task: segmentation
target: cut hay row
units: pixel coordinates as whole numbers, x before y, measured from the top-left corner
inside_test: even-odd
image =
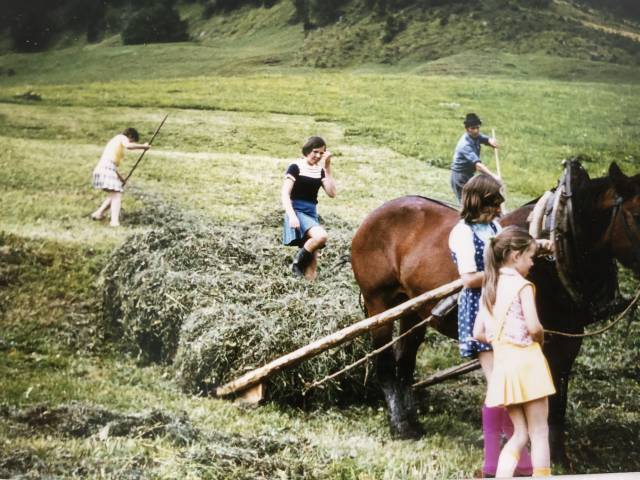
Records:
[[[185,392],[205,394],[243,374],[322,336],[351,325],[362,317],[357,301],[358,293],[349,267],[341,258],[348,253],[353,227],[337,218],[328,218],[326,222],[331,238],[319,262],[319,281],[311,283],[294,278],[286,267],[295,250],[280,246],[281,213],[273,212],[250,224],[218,224],[194,215],[189,215],[159,200],[147,197],[145,212],[128,218],[130,223],[153,224],[153,230],[132,236],[114,252],[102,273],[104,300],[103,324],[107,334],[118,341],[142,362],[158,362],[172,365],[176,378]],[[369,338],[362,337],[329,355],[323,355],[278,374],[271,379],[269,398],[280,402],[301,403],[303,385],[333,372],[365,355],[369,348]],[[378,393],[366,381],[366,370],[364,366],[304,398],[304,402],[359,402]]]

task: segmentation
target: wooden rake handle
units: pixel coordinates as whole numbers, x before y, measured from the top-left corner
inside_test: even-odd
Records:
[[[135,170],[146,153],[147,149],[145,149],[141,154],[134,165],[129,173],[123,181],[123,186],[125,185]],[[168,112],[164,117],[151,138],[148,143],[150,147],[157,135],[164,124],[168,116]]]

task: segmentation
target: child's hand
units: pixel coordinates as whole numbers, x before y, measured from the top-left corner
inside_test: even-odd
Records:
[[[539,256],[550,255],[554,255],[554,245],[551,240],[543,239],[537,239],[536,241],[538,249],[537,250],[537,255]]]
[[[542,346],[544,343],[544,330],[541,329],[533,334],[532,335],[532,339],[538,343]]]

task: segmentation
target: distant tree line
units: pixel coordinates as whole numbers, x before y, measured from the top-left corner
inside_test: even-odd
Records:
[[[302,22],[306,29],[329,24],[337,20],[343,13],[343,7],[349,3],[358,3],[368,10],[380,16],[384,16],[412,6],[416,7],[427,8],[457,4],[468,4],[468,0],[360,0],[360,2],[351,2],[347,0],[291,0],[295,9],[294,22]],[[504,0],[507,2],[511,2],[532,8],[546,8],[552,4],[552,0]],[[632,1],[640,1],[640,0],[628,0]]]
[[[323,26],[335,22],[342,14],[342,7],[350,2],[347,0],[292,0],[295,10],[293,21],[303,23],[305,30],[318,26]]]
[[[0,22],[0,28],[8,31],[15,50],[24,52],[44,50],[56,36],[64,31],[86,36],[89,42],[98,41],[106,30],[120,31],[124,43],[140,43],[182,41],[188,39],[186,22],[181,20],[175,6],[177,0],[3,0],[3,10]]]
[[[620,16],[636,20],[640,20],[640,1],[638,0],[577,0],[583,5],[605,10]]]
[[[264,7],[269,8],[276,4],[279,0],[190,0],[193,2],[198,1],[201,3],[205,4],[203,15],[206,19],[217,13],[224,13],[239,9],[246,6],[259,7]]]

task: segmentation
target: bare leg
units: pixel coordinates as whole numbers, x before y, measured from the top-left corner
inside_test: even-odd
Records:
[[[534,468],[534,472],[540,469],[548,469],[550,465],[549,430],[547,421],[548,417],[548,403],[547,396],[524,404],[524,410],[528,427],[528,431],[531,442],[531,448],[532,464]]]
[[[119,219],[120,212],[121,206],[121,202],[122,192],[112,192],[111,197],[111,215],[110,226],[115,227],[120,226]]]
[[[316,280],[317,274],[317,262],[319,254],[319,251],[316,250],[313,254],[313,257],[305,269],[304,276],[307,280],[312,281]]]
[[[493,367],[493,351],[488,351],[486,352],[480,352],[478,355],[478,359],[480,363],[486,381],[488,382],[490,378]]]
[[[304,244],[304,248],[308,251],[312,253],[321,248],[325,246],[328,236],[327,232],[320,226],[314,226],[307,231],[308,238]]]
[[[91,214],[91,218],[98,220],[102,219],[106,210],[111,204],[112,199],[111,195],[111,191],[107,197],[97,210]]]
[[[327,232],[320,226],[311,227],[307,232],[307,236],[308,238],[304,244],[303,248],[307,251],[313,254],[313,256],[309,263],[304,267],[304,274],[305,278],[312,281],[316,278],[317,272],[317,266],[318,250],[326,245],[328,237]]]
[[[514,433],[504,446],[500,454],[496,474],[496,478],[512,478],[519,459],[521,450],[526,445],[528,438],[527,420],[522,405],[514,405],[506,407],[514,427]]]

